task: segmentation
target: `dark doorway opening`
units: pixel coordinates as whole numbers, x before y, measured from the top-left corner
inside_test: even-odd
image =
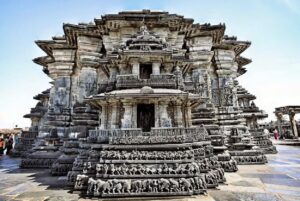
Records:
[[[143,132],[149,132],[151,129],[151,127],[154,127],[155,121],[154,108],[154,104],[138,104],[137,107],[137,127],[142,129]]]
[[[140,79],[150,79],[150,75],[152,74],[152,64],[150,63],[148,64],[140,64]]]

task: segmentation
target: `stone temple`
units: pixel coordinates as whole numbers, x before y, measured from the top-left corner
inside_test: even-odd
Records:
[[[235,37],[224,35],[225,25],[198,24],[182,16],[159,11],[141,10],[143,11],[129,11],[105,15],[91,23],[63,24],[64,36],[54,36],[51,40],[40,40],[35,42],[47,55],[37,58],[33,61],[43,67],[43,72],[53,80],[51,88],[34,97],[40,102],[25,117],[32,119],[32,126],[29,132],[23,133],[20,144],[13,153],[23,156],[20,166],[24,168],[50,168],[52,175],[67,175],[69,186],[85,195],[99,197],[161,196],[201,194],[225,181],[224,172],[237,171],[237,164],[263,164],[267,162],[265,155],[268,149],[274,150],[272,143],[258,128],[256,120],[267,116],[251,102],[255,98],[239,85],[236,79],[246,73],[245,66],[252,61],[240,55],[252,44],[247,41],[240,41]]]

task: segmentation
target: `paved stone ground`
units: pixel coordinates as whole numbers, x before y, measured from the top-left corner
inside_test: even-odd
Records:
[[[277,155],[268,155],[269,163],[265,165],[239,166],[239,171],[236,173],[226,173],[227,182],[214,190],[209,190],[207,195],[188,197],[160,198],[156,200],[191,201],[278,201],[291,201],[300,200],[300,146],[292,146],[278,145],[277,148],[279,152]],[[48,170],[22,170],[17,167],[20,159],[10,158],[7,156],[0,156],[0,201],[5,200],[13,200],[24,201],[28,200],[37,201],[41,200],[50,201],[81,200],[89,200],[80,197],[76,194],[72,194],[68,189],[64,188],[65,177],[51,177]],[[140,201],[142,200],[149,201],[155,198],[135,198],[130,200]],[[127,200],[123,198],[113,200]]]

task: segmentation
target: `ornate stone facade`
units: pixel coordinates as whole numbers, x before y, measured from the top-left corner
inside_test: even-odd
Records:
[[[39,122],[38,137],[45,141],[56,134],[59,147],[51,156],[59,153],[55,162],[51,161],[53,175],[64,175],[68,172],[69,184],[89,196],[104,197],[189,195],[204,193],[207,188],[214,187],[225,180],[224,171],[237,171],[237,161],[241,164],[264,164],[266,160],[261,150],[253,148],[248,128],[244,123],[241,108],[238,101],[236,78],[246,72],[244,66],[251,61],[240,54],[250,46],[249,41],[238,41],[236,37],[224,36],[225,25],[195,24],[192,19],[166,12],[144,10],[140,11],[129,11],[106,15],[92,23],[86,24],[63,24],[64,35],[50,40],[36,41],[37,45],[48,55],[33,60],[43,67],[43,71],[53,80],[50,92],[47,112],[43,115],[44,121]],[[28,157],[22,161],[22,166],[37,167],[43,161],[41,156],[38,164]],[[44,152],[47,157],[50,152]]]

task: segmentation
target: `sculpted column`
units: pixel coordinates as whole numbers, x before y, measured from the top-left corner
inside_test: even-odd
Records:
[[[138,62],[134,62],[133,64],[132,62],[132,74],[134,74],[138,76],[139,77],[140,72],[139,63]]]
[[[112,129],[118,128],[119,127],[118,122],[118,105],[117,101],[112,101],[110,102],[111,110],[110,126],[111,130]]]
[[[133,104],[132,109],[132,128],[137,128],[137,103],[135,102],[131,103]]]
[[[155,108],[155,127],[160,127],[160,109],[158,100],[155,100],[154,106]]]
[[[192,123],[191,112],[191,105],[189,101],[188,101],[186,105],[186,127],[192,127]]]
[[[132,103],[127,100],[123,101],[122,100],[124,111],[125,109],[124,114],[124,115],[121,121],[122,125],[122,128],[131,128],[132,126],[132,118],[133,112]]]
[[[166,101],[161,101],[159,102],[160,106],[160,123],[161,127],[169,127],[173,126],[171,124],[171,120],[168,115],[167,109],[168,105],[168,102]]]
[[[182,106],[182,101],[180,100],[176,100],[175,105],[175,126],[179,127],[183,127],[183,119],[182,108],[181,110]]]
[[[292,109],[289,113],[289,117],[290,121],[293,134],[297,139],[298,137],[297,124],[295,118],[295,114],[296,114]]]
[[[100,125],[100,129],[105,129],[107,128],[106,124],[107,120],[107,103],[102,103],[101,105],[102,109],[100,117],[100,122],[101,120]]]
[[[282,127],[282,119],[283,115],[280,111],[279,113],[275,113],[277,120],[276,122],[277,124],[279,134],[282,134],[283,132],[281,125]]]
[[[153,64],[152,62],[152,74],[155,75],[159,75],[160,73],[160,65],[162,65],[158,62],[154,62]]]

